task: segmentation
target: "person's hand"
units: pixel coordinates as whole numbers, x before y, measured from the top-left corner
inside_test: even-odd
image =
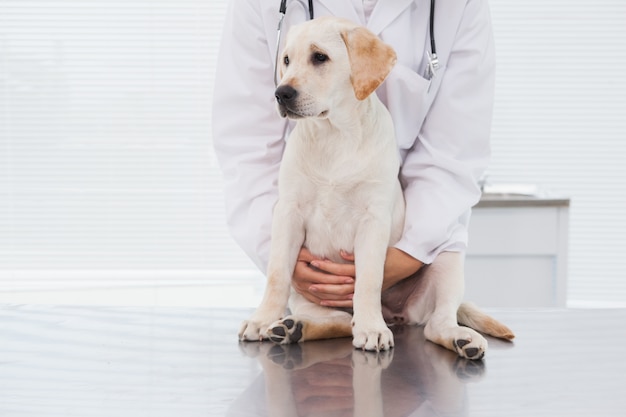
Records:
[[[292,282],[295,289],[309,301],[322,306],[351,308],[354,289],[355,275],[354,256],[343,251],[340,252],[340,256],[349,263],[338,263],[314,257],[306,248],[302,248],[297,261]],[[422,267],[423,263],[397,248],[389,247],[387,253],[384,272],[383,291],[415,273]]]
[[[351,308],[355,279],[355,267],[353,263],[353,257],[347,253],[341,252],[342,258],[351,263],[341,264],[314,257],[306,248],[302,248],[299,254],[292,281],[294,289],[309,301],[321,306]]]

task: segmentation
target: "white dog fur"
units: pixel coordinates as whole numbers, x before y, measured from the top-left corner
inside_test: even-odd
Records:
[[[383,82],[396,61],[395,51],[366,29],[346,20],[327,17],[294,26],[289,33],[281,62],[281,81],[276,91],[279,114],[298,121],[287,141],[279,173],[279,198],[274,210],[267,286],[263,300],[250,319],[243,323],[239,336],[242,341],[272,340],[278,344],[352,335],[354,347],[369,350],[386,350],[393,347],[393,336],[384,319],[381,307],[381,293],[387,248],[399,240],[403,229],[405,204],[399,180],[399,156],[390,114],[373,92]],[[423,267],[411,288],[411,294],[402,310],[402,322],[425,325],[426,338],[471,359],[481,359],[487,348],[487,340],[472,328],[459,326],[459,322],[496,337],[512,339],[514,334],[505,326],[468,304],[461,304],[464,289],[463,253],[444,252],[430,265]],[[340,249],[355,255],[356,276],[352,315],[344,310],[327,308],[311,303],[291,288],[291,281],[298,254],[303,245],[318,257],[341,262]],[[288,303],[292,315],[284,318]]]

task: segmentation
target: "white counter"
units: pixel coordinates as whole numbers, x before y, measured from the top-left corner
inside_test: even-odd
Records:
[[[469,243],[466,264],[466,299],[487,307],[562,307],[566,305],[569,214],[569,200],[564,198],[542,198],[511,196],[489,196],[483,198],[473,210],[469,233]]]

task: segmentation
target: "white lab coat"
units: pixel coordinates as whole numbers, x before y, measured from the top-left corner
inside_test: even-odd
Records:
[[[465,251],[470,209],[481,198],[477,182],[488,164],[495,70],[493,38],[487,0],[438,0],[436,4],[435,37],[440,68],[430,81],[426,78],[430,46],[428,32],[430,0],[379,0],[366,26],[397,51],[398,63],[377,93],[390,111],[394,120],[401,164],[400,179],[404,189],[407,207],[404,234],[396,247],[427,264],[443,251]],[[277,199],[278,169],[290,123],[279,117],[275,107],[273,75],[279,0],[231,0],[228,8],[217,66],[212,119],[214,147],[224,175],[227,217],[232,236],[264,273],[269,256],[271,212]],[[315,0],[315,16],[337,15],[365,25],[361,0]],[[308,1],[289,0],[288,13],[283,29],[306,19],[303,5]]]

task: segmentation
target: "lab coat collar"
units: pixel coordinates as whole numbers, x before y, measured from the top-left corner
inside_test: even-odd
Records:
[[[330,14],[338,17],[342,17],[356,22],[360,22],[361,20],[358,15],[353,6],[351,1],[341,0],[318,0],[318,2],[324,6],[330,13]],[[316,11],[316,17],[317,15],[317,9]]]
[[[390,1],[386,0],[379,0],[373,10],[367,26],[369,30],[378,35],[388,26],[406,9],[415,1],[413,0],[394,0]],[[380,7],[382,2],[385,2],[384,7]],[[345,2],[336,2],[340,4]]]
[[[379,0],[373,11],[367,26],[371,31],[378,35],[398,17],[415,0]],[[331,14],[340,17],[346,18],[355,22],[361,22],[361,19],[355,9],[351,1],[341,0],[318,0]],[[385,2],[384,7],[379,7],[381,2]]]

